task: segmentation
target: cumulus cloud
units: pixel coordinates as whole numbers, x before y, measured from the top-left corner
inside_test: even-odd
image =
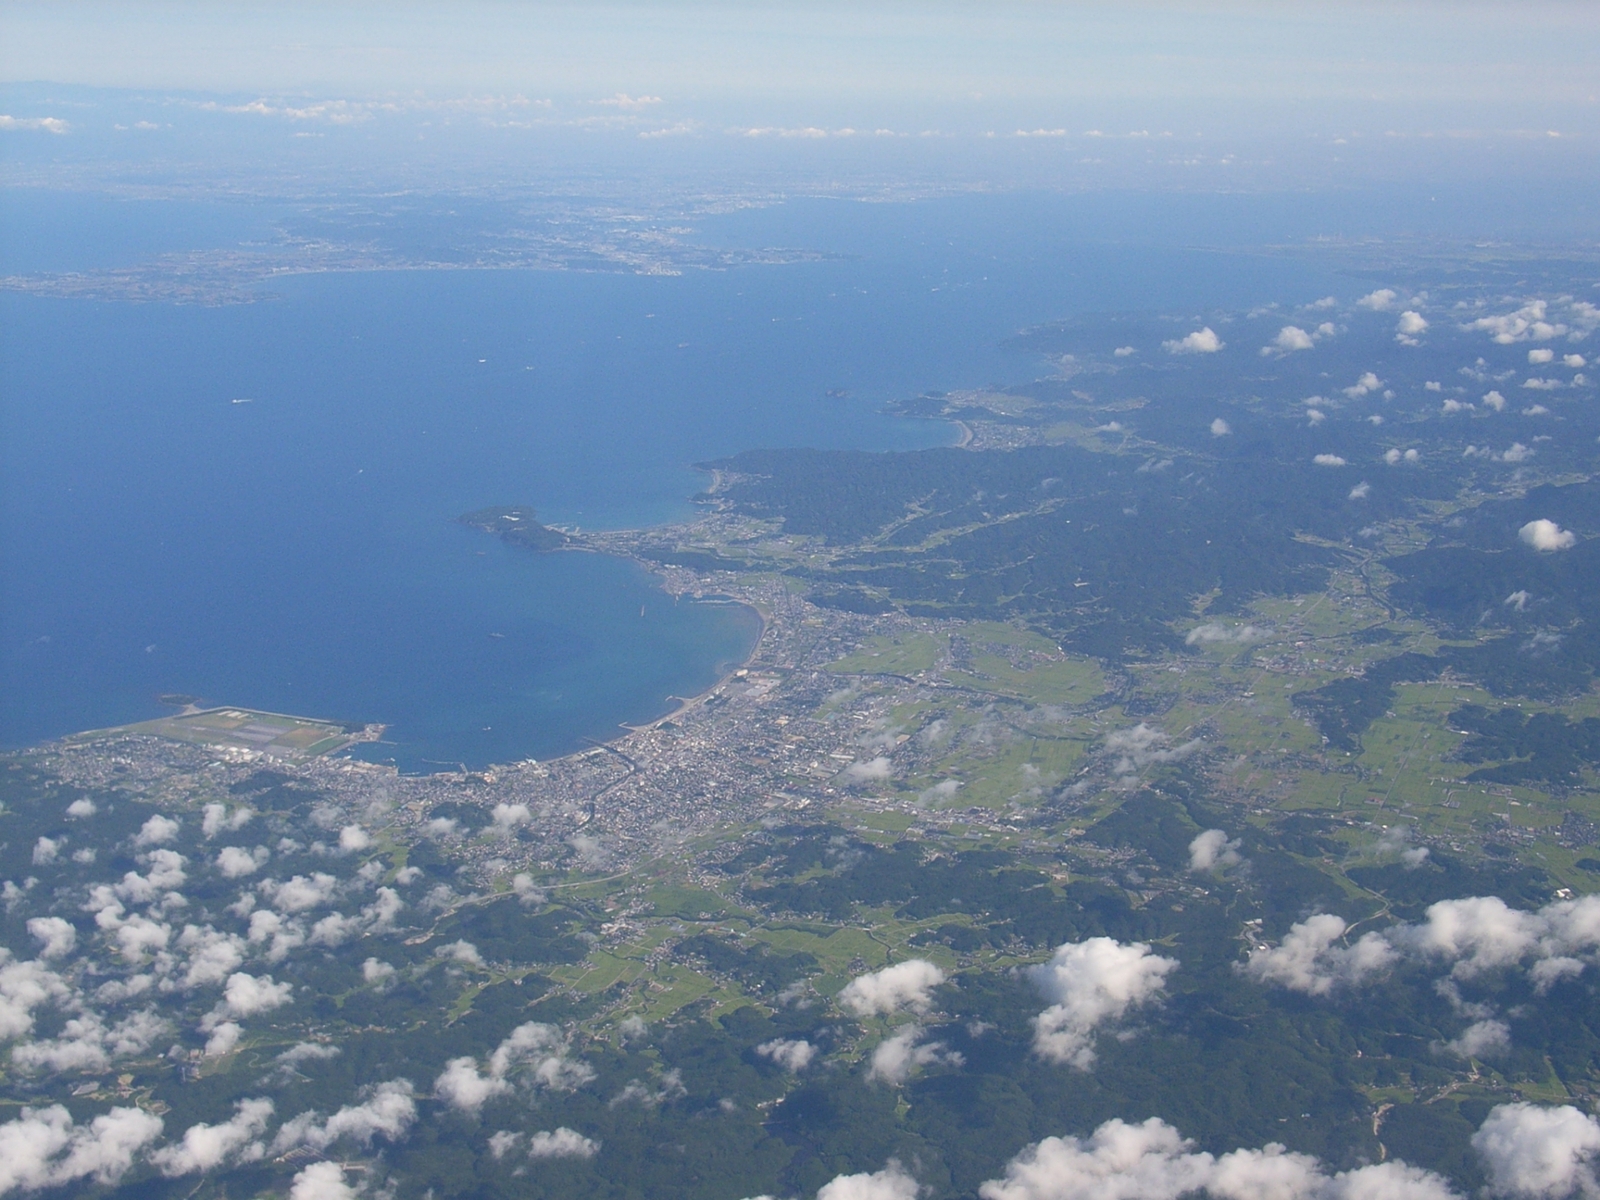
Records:
[[[1189,843],[1190,868],[1191,872],[1205,872],[1217,867],[1235,865],[1241,861],[1238,851],[1240,844],[1238,840],[1229,840],[1224,830],[1210,829],[1199,834]]]
[[[485,1068],[481,1071],[473,1057],[452,1059],[435,1083],[435,1092],[456,1108],[474,1112],[490,1099],[512,1091],[511,1075],[522,1073],[532,1086],[558,1091],[571,1090],[591,1080],[595,1072],[586,1064],[570,1056],[570,1044],[557,1026],[532,1021],[515,1028],[491,1054]]]
[[[868,1078],[896,1085],[903,1084],[918,1067],[938,1064],[960,1067],[964,1063],[964,1057],[941,1042],[920,1042],[924,1032],[920,1024],[914,1022],[902,1027],[875,1048],[870,1065]]]
[[[75,927],[65,919],[58,917],[30,918],[25,925],[29,934],[41,943],[40,958],[47,960],[64,957],[70,954],[76,946],[77,934]]]
[[[157,814],[150,817],[143,825],[134,839],[134,846],[141,847],[163,845],[172,841],[177,837],[180,827],[180,821]]]
[[[1261,353],[1265,356],[1275,352],[1282,353],[1312,349],[1315,343],[1311,334],[1295,325],[1283,326],[1270,345],[1262,347]]]
[[[1367,294],[1356,301],[1358,306],[1374,311],[1389,311],[1394,308],[1398,293],[1391,289],[1380,289]]]
[[[1094,1033],[1103,1025],[1120,1019],[1131,1009],[1148,1003],[1162,991],[1167,975],[1178,966],[1177,961],[1156,955],[1143,943],[1123,944],[1105,936],[1059,946],[1049,962],[1030,969],[1032,980],[1051,1005],[1033,1019],[1035,1051],[1048,1060],[1087,1071],[1097,1058],[1093,1046]]]
[[[225,878],[234,879],[244,877],[257,871],[270,857],[270,853],[265,846],[258,846],[252,851],[248,851],[241,847],[230,846],[224,848],[218,853],[215,863],[217,869]]]
[[[1353,945],[1341,944],[1347,928],[1341,917],[1319,913],[1293,926],[1279,947],[1257,947],[1242,968],[1256,979],[1314,995],[1325,994],[1341,984],[1358,985],[1403,960],[1447,965],[1452,979],[1469,979],[1484,973],[1529,964],[1529,977],[1540,991],[1584,970],[1600,950],[1600,895],[1553,902],[1536,911],[1515,910],[1496,896],[1444,900],[1429,906],[1421,922],[1396,924],[1383,932],[1369,932]]]
[[[37,961],[11,962],[10,952],[0,946],[0,1039],[20,1037],[30,1032],[34,1024],[33,1011],[47,1003],[62,1004],[71,1002],[72,991],[61,977]]]
[[[379,982],[395,974],[395,967],[374,957],[370,957],[363,962],[363,978],[365,982],[372,983]]]
[[[31,861],[33,865],[49,865],[55,863],[58,859],[60,848],[65,839],[53,839],[42,835],[37,838],[31,854]]]
[[[1503,411],[1506,404],[1504,396],[1497,390],[1491,390],[1482,397],[1483,403],[1497,412]]]
[[[516,828],[531,823],[532,815],[528,805],[521,803],[500,803],[495,805],[492,811],[492,819],[496,829],[504,833],[508,833]]]
[[[19,118],[6,114],[0,114],[0,130],[45,132],[56,135],[66,134],[71,128],[70,123],[60,118],[52,117],[30,118]]]
[[[1418,337],[1428,329],[1430,323],[1420,314],[1410,309],[1401,314],[1396,325],[1396,340],[1404,345],[1412,346],[1419,345]]]
[[[1371,931],[1352,945],[1340,944],[1348,928],[1346,921],[1334,914],[1317,914],[1294,925],[1278,947],[1259,947],[1252,951],[1243,969],[1256,980],[1312,995],[1325,995],[1341,984],[1358,984],[1390,967],[1399,956],[1383,935]]]
[[[153,1011],[148,1009],[131,1015],[109,1029],[97,1014],[89,1011],[68,1020],[56,1038],[19,1045],[12,1051],[12,1061],[24,1070],[74,1071],[105,1071],[114,1058],[143,1053],[158,1038],[170,1031],[170,1025]]]
[[[1520,442],[1515,442],[1505,451],[1493,456],[1495,461],[1510,463],[1520,463],[1526,461],[1534,456],[1536,452],[1531,448]]]
[[[1168,735],[1142,722],[1132,728],[1107,734],[1105,746],[1107,751],[1118,756],[1113,766],[1114,773],[1120,776],[1131,776],[1150,764],[1180,761],[1200,749],[1204,743],[1198,738],[1174,747]]]
[[[1231,627],[1218,623],[1206,623],[1191,629],[1185,637],[1185,643],[1190,646],[1223,643],[1242,644],[1258,640],[1266,635],[1266,631],[1249,624]]]
[[[1227,436],[1232,433],[1231,427],[1227,421],[1219,417],[1212,420],[1210,427],[1210,432],[1215,437],[1220,437]]]
[[[342,852],[352,853],[367,849],[372,845],[372,839],[370,834],[360,826],[356,824],[349,824],[342,828],[339,838],[339,846]]]
[[[563,1126],[551,1131],[537,1131],[529,1139],[528,1156],[533,1159],[568,1158],[593,1158],[598,1152],[600,1144],[570,1128]]]
[[[314,873],[310,876],[296,875],[286,882],[265,879],[258,887],[279,912],[287,914],[301,913],[326,904],[336,895],[338,882],[332,874]]]
[[[142,1150],[159,1137],[164,1125],[161,1119],[134,1107],[117,1107],[81,1125],[75,1124],[64,1105],[53,1105],[43,1109],[22,1108],[18,1118],[0,1125],[0,1196],[15,1190],[32,1191],[52,1187],[59,1187],[91,1179],[104,1186],[113,1185],[127,1173]]]
[[[475,1059],[469,1056],[451,1059],[435,1081],[435,1093],[451,1107],[476,1114],[488,1100],[511,1093],[512,1085],[503,1079],[481,1073]]]
[[[1366,481],[1362,481],[1353,487],[1348,494],[1348,499],[1353,500],[1361,500],[1366,498],[1370,495],[1371,487],[1370,483]]]
[[[1394,1160],[1331,1175],[1313,1156],[1290,1152],[1275,1142],[1258,1150],[1239,1149],[1218,1157],[1198,1151],[1171,1126],[1155,1117],[1136,1125],[1116,1118],[1099,1126],[1088,1139],[1050,1137],[1023,1150],[1007,1164],[1004,1178],[983,1183],[978,1194],[985,1200],[1168,1200],[1203,1191],[1218,1200],[1457,1200],[1444,1178]]]
[[[1314,456],[1312,461],[1316,465],[1326,467],[1342,467],[1347,465],[1347,460],[1335,454],[1327,453],[1322,453]]]
[[[850,763],[842,772],[846,781],[863,783],[887,780],[892,777],[892,764],[890,758],[879,756],[869,760]]]
[[[257,1098],[237,1101],[235,1114],[230,1120],[217,1124],[198,1123],[188,1128],[180,1141],[160,1149],[150,1155],[150,1160],[165,1176],[172,1177],[207,1172],[220,1166],[261,1160],[267,1149],[261,1139],[276,1108],[270,1099]]]
[[[1577,543],[1576,535],[1570,531],[1562,529],[1558,524],[1548,519],[1541,518],[1528,522],[1519,529],[1518,536],[1521,541],[1539,551],[1545,552],[1569,549]]]
[[[344,1169],[338,1162],[324,1161],[308,1165],[294,1176],[288,1200],[354,1200],[359,1194],[344,1181]]]
[[[905,1009],[925,1014],[931,1006],[933,989],[945,983],[945,973],[931,962],[921,959],[911,959],[853,979],[836,997],[840,1006],[861,1017],[891,1013]]]
[[[1167,340],[1162,343],[1163,349],[1172,354],[1203,353],[1214,353],[1224,348],[1225,344],[1210,327],[1206,326],[1199,330],[1192,332],[1180,339]]]
[[[754,1051],[759,1055],[768,1059],[789,1072],[797,1073],[805,1069],[812,1062],[818,1050],[811,1042],[801,1039],[772,1039],[757,1046]]]
[[[1507,345],[1527,340],[1546,341],[1567,333],[1568,325],[1549,321],[1546,301],[1536,300],[1524,305],[1513,313],[1479,318],[1465,327],[1469,330],[1487,332],[1496,343]]]
[[[359,1103],[343,1107],[325,1120],[315,1111],[300,1114],[283,1124],[272,1143],[270,1153],[278,1155],[303,1145],[320,1152],[342,1138],[349,1138],[363,1146],[370,1146],[375,1138],[382,1137],[391,1142],[402,1140],[416,1119],[416,1109],[411,1082],[404,1079],[395,1079],[365,1090],[365,1096]]]
[[[1555,355],[1553,350],[1549,348],[1536,348],[1528,351],[1527,360],[1530,364],[1537,365],[1547,364],[1553,361]]]
[[[1136,348],[1131,346],[1123,346],[1115,348],[1113,352],[1114,356],[1119,358],[1131,356],[1136,353]]]
[[[94,815],[98,810],[94,802],[85,796],[74,801],[66,807],[66,816],[70,819],[84,819]]]
[[[1342,390],[1344,395],[1351,399],[1359,399],[1382,387],[1382,381],[1373,372],[1369,371],[1363,373],[1355,384]]]
[[[1511,1048],[1510,1028],[1502,1021],[1494,1019],[1483,1019],[1473,1023],[1458,1036],[1445,1044],[1445,1049],[1465,1059],[1492,1057],[1506,1053]]]
[[[1578,1193],[1592,1197],[1600,1191],[1593,1164],[1600,1151],[1600,1123],[1573,1106],[1539,1107],[1522,1101],[1495,1107],[1472,1139],[1472,1145],[1484,1166],[1491,1195],[1539,1200],[1558,1200]]]
[[[206,804],[202,811],[202,832],[205,838],[209,839],[224,831],[236,831],[242,828],[252,820],[255,814],[249,807],[236,808],[230,815],[225,805],[219,802]]]
[[[921,1190],[915,1179],[897,1161],[891,1160],[882,1171],[837,1176],[818,1191],[816,1200],[916,1200]]]

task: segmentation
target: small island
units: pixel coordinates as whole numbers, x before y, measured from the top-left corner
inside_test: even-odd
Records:
[[[539,552],[548,552],[562,548],[569,543],[568,535],[539,523],[533,508],[526,506],[495,506],[474,511],[457,518],[458,523],[487,532],[496,534],[509,543]]]

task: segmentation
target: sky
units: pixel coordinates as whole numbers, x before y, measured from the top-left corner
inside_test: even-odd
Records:
[[[1249,105],[1253,121],[1272,123],[1283,109],[1321,108],[1329,118],[1386,106],[1401,126],[1423,115],[1452,127],[1495,122],[1593,125],[1597,109],[1600,7],[1591,3],[1295,3],[1290,0],[1223,3],[930,3],[378,4],[65,2],[7,4],[0,12],[0,75],[3,79],[173,90],[291,92],[362,97],[421,91],[440,96],[516,90],[536,98],[654,94],[672,102],[773,113],[799,123],[889,112],[911,105],[955,115],[1050,114],[1103,104],[1162,111],[1177,121],[1187,106]]]
[[[0,164],[15,181],[38,182],[44,166],[157,153],[203,162],[212,151],[136,142],[139,131],[215,139],[216,153],[293,158],[287,138],[343,137],[338,153],[381,157],[378,140],[427,142],[438,164],[442,137],[463,162],[502,163],[549,151],[552,171],[588,162],[707,171],[726,161],[749,165],[764,155],[786,169],[1068,186],[1318,187],[1364,180],[1514,185],[1548,179],[1588,187],[1600,170],[1600,4],[1525,0],[1518,3],[1253,0],[981,3],[813,0],[795,3],[166,3],[15,0],[0,6]]]

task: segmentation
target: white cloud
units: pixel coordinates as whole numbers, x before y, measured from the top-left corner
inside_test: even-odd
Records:
[[[451,1059],[434,1083],[435,1093],[453,1108],[475,1114],[488,1100],[511,1092],[513,1086],[502,1078],[480,1073],[475,1059],[469,1056]]]
[[[1185,637],[1185,644],[1190,645],[1206,645],[1219,643],[1240,644],[1251,642],[1266,636],[1266,631],[1249,624],[1231,627],[1218,623],[1206,623],[1191,629]]]
[[[252,874],[262,866],[271,855],[265,846],[258,846],[252,851],[248,851],[241,847],[228,846],[218,853],[215,866],[223,876],[230,879],[240,878]]]
[[[1494,1019],[1484,1019],[1473,1023],[1456,1038],[1445,1044],[1446,1050],[1465,1058],[1484,1058],[1503,1054],[1509,1050],[1511,1043],[1509,1027],[1502,1021]]]
[[[53,117],[31,118],[18,118],[5,114],[0,114],[0,130],[23,131],[39,131],[59,135],[67,133],[71,127],[70,123],[62,119]]]
[[[134,845],[140,847],[162,845],[175,840],[180,828],[180,821],[157,814],[150,817],[143,825],[134,839]]]
[[[962,1055],[949,1049],[941,1042],[919,1043],[924,1031],[918,1023],[913,1022],[900,1028],[876,1047],[872,1055],[868,1078],[896,1085],[904,1083],[913,1071],[922,1066],[939,1064],[960,1067],[965,1061]]]
[[[1519,442],[1515,442],[1507,450],[1494,456],[1495,461],[1511,463],[1520,463],[1532,458],[1536,452],[1531,448]]]
[[[1262,348],[1262,355],[1269,355],[1275,352],[1284,353],[1312,349],[1315,343],[1311,334],[1297,326],[1289,325],[1283,327],[1276,336],[1271,344]]]
[[[879,756],[870,760],[850,763],[843,771],[844,779],[853,782],[870,782],[888,780],[892,775],[892,764],[890,758]]]
[[[1179,339],[1169,340],[1162,342],[1163,349],[1172,354],[1197,353],[1215,353],[1226,346],[1208,325]]]
[[[355,1200],[359,1193],[344,1182],[344,1169],[338,1162],[324,1161],[308,1165],[294,1176],[288,1200]]]
[[[911,959],[853,979],[838,993],[837,1000],[840,1005],[858,1016],[864,1017],[907,1009],[925,1014],[931,1006],[932,990],[945,982],[945,973],[932,963],[922,959]]]
[[[1226,436],[1232,433],[1231,427],[1227,421],[1219,417],[1212,420],[1210,427],[1210,432],[1215,437],[1221,437]]]
[[[84,819],[94,815],[98,810],[93,801],[85,797],[73,801],[66,809],[66,816],[70,819]]]
[[[1549,348],[1536,348],[1528,351],[1527,360],[1530,364],[1538,365],[1547,364],[1553,361],[1555,355],[1553,350]]]
[[[218,1057],[231,1053],[242,1037],[242,1027],[235,1022],[225,1021],[215,1026],[202,1053],[207,1057]]]
[[[497,830],[507,833],[516,828],[531,823],[532,815],[528,805],[521,803],[500,803],[495,805],[492,811],[492,819]]]
[[[1129,357],[1136,353],[1136,348],[1132,346],[1122,346],[1117,348],[1113,351],[1114,357]]]
[[[150,1155],[150,1162],[169,1177],[206,1172],[223,1165],[258,1161],[265,1155],[265,1146],[260,1140],[274,1111],[274,1104],[269,1098],[238,1100],[235,1114],[230,1120],[215,1125],[197,1123],[186,1130],[181,1141],[159,1149]]]
[[[1585,358],[1580,354],[1573,353],[1565,355],[1562,360],[1563,363],[1566,367],[1574,369],[1581,369],[1587,365]]]
[[[1059,946],[1050,961],[1028,971],[1037,987],[1052,1005],[1034,1018],[1034,1050],[1048,1060],[1086,1070],[1094,1063],[1093,1035],[1099,1027],[1154,999],[1164,987],[1166,976],[1179,965],[1177,961],[1155,955],[1146,943],[1123,944],[1105,936]]]
[[[1373,372],[1369,371],[1363,373],[1355,384],[1342,390],[1343,394],[1350,399],[1359,399],[1382,387],[1382,381]]]
[[[338,881],[332,874],[314,873],[310,876],[296,875],[286,882],[280,883],[274,880],[264,880],[258,887],[280,913],[290,914],[302,912],[327,904],[336,894]]]
[[[1396,340],[1405,345],[1418,345],[1417,337],[1429,328],[1429,322],[1417,312],[1408,310],[1402,313],[1396,324]]]
[[[378,1136],[394,1142],[404,1137],[415,1120],[416,1108],[412,1095],[412,1086],[408,1080],[397,1079],[379,1084],[367,1091],[366,1098],[356,1105],[345,1106],[324,1121],[316,1111],[302,1113],[284,1123],[271,1144],[270,1153],[277,1155],[302,1145],[321,1151],[341,1138],[348,1137],[366,1147]]]
[[[617,92],[611,97],[595,101],[598,105],[615,107],[622,110],[637,110],[649,108],[662,103],[662,98],[658,96],[646,95],[634,97],[622,92]]]
[[[191,988],[221,984],[243,961],[247,945],[244,939],[236,935],[219,931],[209,925],[203,926],[186,925],[178,940],[178,946],[188,954],[188,962],[183,981],[184,987]]]
[[[1171,746],[1169,736],[1141,721],[1137,726],[1107,734],[1105,745],[1108,752],[1119,756],[1113,766],[1113,772],[1120,776],[1129,776],[1154,763],[1180,761],[1198,751],[1203,745],[1202,739],[1196,738],[1175,747]]]
[[[1220,865],[1227,866],[1235,865],[1241,861],[1238,851],[1240,844],[1238,840],[1229,840],[1224,830],[1210,829],[1199,834],[1189,843],[1190,867],[1191,872],[1209,871]]]
[[[1390,311],[1394,306],[1398,295],[1393,289],[1379,289],[1364,296],[1357,300],[1357,305],[1373,311]]]
[[[270,975],[254,976],[244,972],[236,972],[227,978],[222,1001],[202,1022],[201,1029],[209,1030],[225,1019],[247,1017],[274,1010],[291,1002],[293,985],[287,981],[276,983]]]
[[[1348,499],[1353,500],[1361,500],[1366,498],[1370,495],[1371,487],[1370,483],[1366,481],[1362,481],[1353,487],[1348,494]]]
[[[914,1177],[905,1171],[897,1161],[891,1160],[882,1171],[837,1176],[818,1191],[816,1200],[916,1200],[921,1190]]]
[[[435,1091],[451,1105],[465,1111],[475,1112],[491,1098],[512,1092],[510,1077],[514,1072],[523,1072],[534,1086],[557,1091],[573,1089],[591,1080],[595,1074],[587,1064],[570,1057],[568,1041],[556,1026],[531,1021],[514,1029],[490,1055],[486,1068],[481,1071],[473,1057],[462,1057],[451,1060],[435,1082]]]
[[[31,859],[33,865],[50,865],[57,861],[60,847],[65,839],[54,839],[41,835],[37,839],[33,848]]]
[[[1503,411],[1507,402],[1504,397],[1498,390],[1491,390],[1483,396],[1483,404],[1497,412]]]
[[[1314,455],[1313,460],[1314,465],[1329,467],[1342,467],[1347,465],[1347,461],[1343,457],[1328,453]]]
[[[106,1187],[115,1183],[131,1168],[137,1155],[161,1134],[163,1123],[160,1118],[133,1107],[118,1107],[82,1125],[75,1125],[65,1106],[53,1105],[43,1109],[22,1108],[17,1119],[0,1124],[0,1196],[14,1190],[30,1191],[76,1183],[91,1178]]]
[[[530,1137],[528,1155],[534,1159],[563,1158],[593,1158],[599,1149],[601,1144],[567,1127],[559,1127],[552,1131],[537,1131]]]
[[[1562,529],[1558,524],[1550,520],[1541,518],[1528,522],[1520,528],[1518,535],[1521,541],[1539,551],[1546,552],[1570,549],[1577,543],[1576,535],[1570,531]]]
[[[339,848],[346,853],[352,853],[367,849],[372,845],[372,837],[357,823],[344,826],[339,835]]]
[[[1572,1106],[1542,1107],[1520,1102],[1496,1106],[1472,1139],[1472,1145],[1484,1165],[1492,1195],[1540,1200],[1560,1200],[1578,1193],[1591,1197],[1598,1192],[1594,1161],[1600,1150],[1600,1122]]]
[[[113,1058],[143,1053],[158,1038],[170,1031],[170,1025],[153,1011],[148,1009],[131,1015],[113,1027],[107,1028],[96,1013],[87,1012],[66,1022],[57,1038],[19,1045],[12,1051],[13,1063],[26,1070],[46,1069],[56,1072],[85,1070],[105,1071]]]
[[[374,957],[370,957],[363,962],[363,980],[368,983],[378,982],[395,974],[395,967]]]
[[[802,1071],[812,1062],[818,1049],[806,1039],[773,1039],[759,1045],[754,1049],[757,1054],[770,1060],[785,1070],[795,1073]]]
[[[236,831],[242,828],[252,820],[255,814],[249,807],[236,808],[230,816],[224,804],[215,802],[204,805],[202,820],[202,832],[205,838],[209,839],[224,831]]]
[[[1380,933],[1368,932],[1353,945],[1336,945],[1345,935],[1347,926],[1343,919],[1333,914],[1317,914],[1293,925],[1278,947],[1259,947],[1252,951],[1243,969],[1254,979],[1312,995],[1324,995],[1342,984],[1358,984],[1391,966],[1398,958],[1396,951]]]
[[[1175,1200],[1186,1194],[1205,1191],[1217,1200],[1458,1200],[1443,1177],[1394,1161],[1329,1175],[1314,1156],[1290,1152],[1275,1142],[1258,1150],[1239,1149],[1218,1157],[1194,1150],[1193,1144],[1156,1117],[1137,1125],[1114,1119],[1099,1126],[1088,1139],[1050,1137],[1025,1149],[1009,1162],[1003,1179],[984,1182],[978,1190],[983,1200]]]
[[[29,934],[41,943],[40,957],[46,960],[63,957],[70,954],[75,947],[77,938],[76,929],[71,923],[60,917],[40,917],[28,919],[26,926]]]
[[[1465,327],[1469,330],[1488,332],[1496,343],[1507,345],[1528,340],[1545,341],[1569,332],[1568,325],[1547,321],[1547,302],[1535,299],[1513,313],[1477,319]]]

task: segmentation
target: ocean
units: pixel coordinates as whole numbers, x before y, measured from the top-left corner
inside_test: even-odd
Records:
[[[0,739],[7,747],[161,714],[160,693],[189,693],[218,703],[389,725],[380,753],[408,772],[561,754],[669,709],[669,696],[700,692],[749,652],[758,625],[747,609],[672,600],[637,563],[588,553],[530,554],[452,522],[483,505],[531,503],[551,523],[625,529],[687,517],[704,479],[691,464],[753,447],[806,446],[901,449],[952,442],[951,426],[887,417],[881,407],[898,396],[1033,379],[1047,367],[1006,344],[1021,327],[1082,311],[1295,303],[1356,286],[1307,261],[1197,246],[1195,221],[1156,237],[1122,205],[1049,197],[963,197],[908,205],[809,200],[698,221],[700,240],[728,246],[785,246],[823,252],[823,260],[659,276],[567,272],[445,271],[313,275],[276,280],[270,301],[217,308],[0,296],[0,672]],[[80,199],[69,220],[34,195],[7,198],[6,270],[84,269],[244,236],[268,215],[248,209]]]

